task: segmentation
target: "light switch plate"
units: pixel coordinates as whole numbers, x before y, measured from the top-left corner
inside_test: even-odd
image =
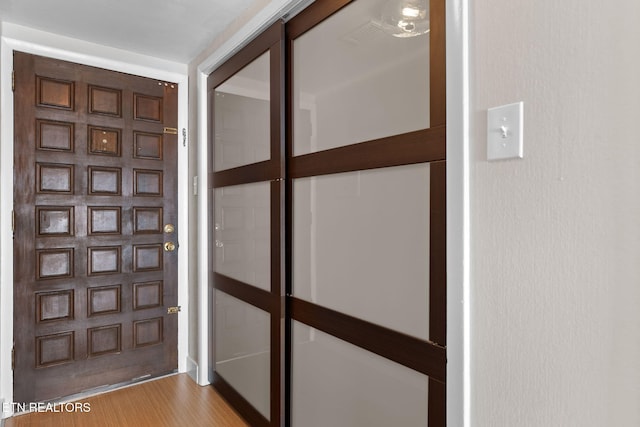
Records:
[[[489,109],[487,116],[487,156],[488,160],[496,160],[516,158],[523,158],[523,102],[519,102]]]

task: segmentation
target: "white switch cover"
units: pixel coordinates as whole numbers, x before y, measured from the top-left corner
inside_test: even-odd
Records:
[[[489,109],[487,116],[487,156],[488,160],[495,160],[515,158],[523,158],[523,102],[519,102]]]

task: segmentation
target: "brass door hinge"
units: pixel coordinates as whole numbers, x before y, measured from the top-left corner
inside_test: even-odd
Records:
[[[15,233],[15,215],[15,210],[12,210],[12,214],[11,221],[12,232]]]
[[[15,91],[15,71],[12,71],[12,91]]]
[[[164,134],[169,134],[176,135],[178,134],[178,130],[177,128],[165,127],[164,128]]]
[[[15,370],[15,345],[12,349],[11,356],[11,369],[14,370]]]
[[[167,312],[167,314],[176,314],[181,311],[181,306],[175,306],[173,307],[168,307]]]

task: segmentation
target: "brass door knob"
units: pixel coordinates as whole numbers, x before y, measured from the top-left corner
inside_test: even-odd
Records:
[[[175,250],[176,248],[176,247],[175,243],[169,241],[164,244],[164,250],[167,252],[171,252]]]

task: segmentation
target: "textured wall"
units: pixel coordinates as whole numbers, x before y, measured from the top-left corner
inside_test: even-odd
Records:
[[[472,3],[472,145],[471,149],[472,305],[472,426],[640,426],[640,175],[640,139],[637,128],[640,118],[640,1],[618,0],[606,4],[595,0],[540,0],[528,2],[505,0],[479,0]],[[525,101],[525,159],[488,163],[486,159],[486,108],[518,101]]]

